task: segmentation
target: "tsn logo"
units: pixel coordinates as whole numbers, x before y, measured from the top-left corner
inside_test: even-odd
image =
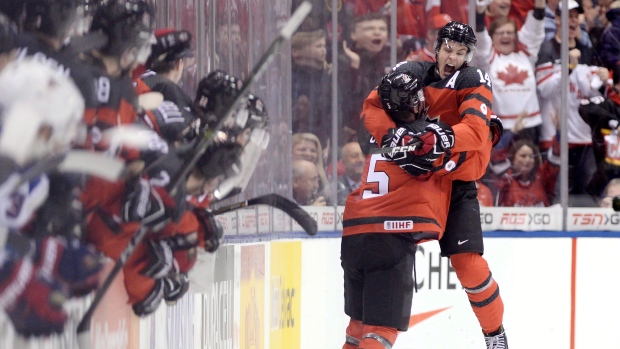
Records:
[[[573,213],[572,218],[573,224],[579,226],[587,226],[606,225],[610,224],[612,225],[616,225],[620,224],[620,214],[612,214],[610,215],[602,213]]]
[[[547,225],[551,223],[551,215],[547,213],[536,213],[532,214],[524,213],[503,213],[500,220],[500,224],[517,225],[528,225],[532,224],[541,225]]]

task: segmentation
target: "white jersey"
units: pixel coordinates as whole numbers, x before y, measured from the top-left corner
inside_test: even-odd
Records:
[[[544,39],[544,21],[535,19],[530,11],[524,24],[518,34],[519,42],[517,51],[506,55],[496,52],[492,45],[491,39],[486,29],[482,32],[476,33],[478,42],[475,53],[475,60],[472,65],[480,67],[488,72],[493,83],[493,112],[501,118],[504,128],[513,129],[517,118],[522,113],[527,114],[523,119],[524,128],[528,128],[540,125],[542,121],[536,86],[535,67],[538,51]]]
[[[580,105],[580,99],[589,98],[600,95],[598,90],[603,83],[597,74],[598,67],[579,64],[572,71],[569,77],[568,112],[567,125],[568,123],[568,143],[575,144],[587,145],[592,143],[592,139],[591,128],[581,117],[578,110]],[[537,76],[539,93],[544,106],[543,111],[544,115],[559,115],[561,102],[561,90],[560,86],[561,72],[561,65],[556,63],[549,62],[538,65],[536,72]],[[541,137],[542,142],[552,140],[556,133],[556,129],[551,117],[545,117]]]

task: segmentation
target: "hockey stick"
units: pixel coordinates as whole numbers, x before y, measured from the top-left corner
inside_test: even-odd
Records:
[[[278,194],[268,194],[227,206],[219,208],[213,211],[214,216],[249,206],[260,205],[265,205],[273,207],[284,212],[295,220],[304,230],[308,235],[315,235],[318,229],[316,221],[304,210],[294,202]]]
[[[404,146],[390,147],[378,148],[374,148],[370,150],[370,154],[377,154],[398,153],[414,152],[417,148],[421,143],[421,141],[418,141]]]
[[[289,39],[310,12],[312,6],[308,1],[304,1],[293,14],[281,30],[274,41],[249,74],[235,100],[226,108],[223,116],[215,127],[199,141],[189,159],[183,163],[181,169],[173,178],[167,187],[173,197],[181,183],[193,168],[200,157],[214,140],[214,136],[221,128],[230,113],[237,108],[247,102],[248,87],[259,78],[272,60],[284,41]],[[77,327],[77,337],[79,347],[84,349],[93,347],[90,338],[90,324],[95,311],[113,281],[121,270],[127,260],[148,231],[147,227],[141,227],[134,235],[117,260],[114,267],[96,292],[95,297]]]

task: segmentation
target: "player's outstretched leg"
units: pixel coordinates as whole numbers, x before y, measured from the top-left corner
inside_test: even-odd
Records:
[[[498,285],[493,278],[487,263],[485,259],[478,253],[461,253],[450,256],[452,265],[462,286],[464,287],[473,310],[479,322],[485,337],[485,341],[487,344],[487,349],[507,349],[508,346],[505,333],[502,324],[503,319],[504,307],[500,294]]]
[[[363,335],[363,326],[362,322],[358,320],[350,319],[350,322],[346,330],[346,341],[342,349],[357,349]]]

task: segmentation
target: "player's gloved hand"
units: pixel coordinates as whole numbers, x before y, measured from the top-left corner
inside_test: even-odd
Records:
[[[65,286],[70,297],[80,297],[86,295],[97,288],[99,281],[99,273],[102,268],[99,254],[93,247],[82,242],[76,238],[71,238],[67,239],[57,236],[52,237],[47,237],[37,244],[35,260],[35,270],[40,273],[56,280]]]
[[[42,275],[33,275],[27,283],[23,293],[15,302],[5,309],[6,313],[10,319],[17,333],[24,337],[39,336],[48,336],[55,333],[62,333],[67,319],[67,315],[63,309],[63,305],[67,298],[64,288],[59,282],[49,279]]]
[[[164,290],[165,286],[164,278],[155,280],[155,283],[149,294],[142,300],[134,303],[132,306],[134,313],[138,316],[145,316],[150,314],[156,311],[160,304],[164,296]]]
[[[166,225],[170,219],[168,214],[175,207],[174,199],[169,196],[162,187],[151,186],[147,180],[143,178],[139,178],[128,185],[122,209],[122,217],[125,222],[140,221],[142,225],[150,228],[154,231],[158,231]]]
[[[454,133],[451,127],[444,123],[439,124],[429,123],[420,134],[416,136],[421,142],[420,146],[414,151],[415,155],[426,159],[426,161],[433,162],[437,159],[445,152],[451,149],[454,145]]]
[[[382,147],[388,147],[392,148],[397,147],[405,147],[383,155],[383,156],[393,161],[410,174],[416,176],[425,175],[429,173],[432,168],[432,162],[420,161],[423,159],[415,155],[414,156],[414,151],[420,144],[419,134],[406,127],[390,128],[387,133],[383,138],[382,143]],[[412,146],[411,150],[408,150],[408,146]]]
[[[155,279],[161,279],[167,275],[173,267],[173,252],[166,240],[150,240],[146,242],[149,248],[150,254],[150,262],[141,272],[142,274]]]
[[[198,237],[201,241],[200,245],[203,245],[206,252],[214,253],[218,249],[223,239],[223,229],[221,225],[214,215],[209,211],[202,209],[196,209],[193,211],[196,216],[200,225]]]
[[[189,288],[189,279],[187,275],[188,274],[176,272],[171,272],[168,276],[164,278],[164,299],[167,305],[174,305],[181,298],[185,295]]]
[[[499,142],[503,134],[503,125],[501,120],[497,115],[493,114],[490,119],[490,128],[492,144],[493,148]]]

